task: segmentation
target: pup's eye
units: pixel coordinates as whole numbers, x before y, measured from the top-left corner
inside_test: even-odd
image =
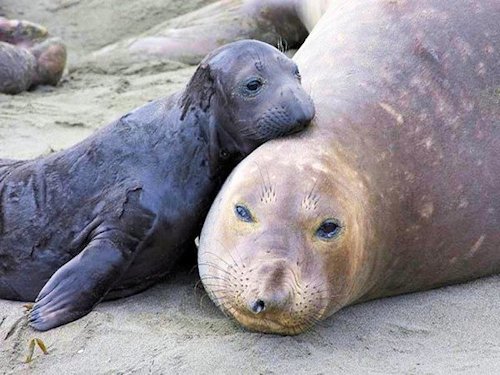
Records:
[[[248,208],[243,205],[239,204],[235,205],[235,213],[238,219],[242,220],[240,221],[250,222],[254,222],[254,220]]]
[[[329,240],[335,237],[340,233],[342,228],[338,222],[336,220],[332,219],[327,219],[320,225],[316,232],[316,236],[321,239],[324,240]]]
[[[301,75],[299,70],[298,67],[296,67],[294,73],[294,74],[299,81],[301,80]]]
[[[252,79],[251,81],[247,82],[246,87],[248,91],[254,92],[258,90],[262,85],[262,82],[258,79]]]

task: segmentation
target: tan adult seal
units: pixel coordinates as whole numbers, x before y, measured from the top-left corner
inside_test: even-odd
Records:
[[[316,105],[316,118],[310,130],[292,139],[274,141],[259,148],[239,165],[227,181],[212,207],[202,232],[199,256],[200,273],[205,287],[216,304],[250,329],[283,334],[298,334],[345,306],[365,300],[432,288],[500,272],[500,120],[499,89],[500,85],[498,4],[496,0],[467,1],[437,0],[407,1],[355,0],[347,1],[334,1],[295,57]]]
[[[171,60],[178,60],[193,64],[197,63],[210,51],[226,43],[243,39],[257,39],[276,46],[280,45],[284,48],[298,48],[306,38],[309,32],[327,8],[332,0],[221,0],[208,5],[194,12],[182,15],[158,25],[140,36],[127,39],[107,46],[96,52],[93,57],[98,59],[93,63],[112,60],[118,62],[138,59],[165,58]]]

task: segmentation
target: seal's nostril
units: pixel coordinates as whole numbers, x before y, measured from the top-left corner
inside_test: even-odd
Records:
[[[259,299],[253,303],[251,308],[254,313],[257,314],[258,314],[265,310],[265,302]]]
[[[310,124],[311,120],[310,118],[298,118],[295,126],[297,129],[297,131],[300,131],[304,129]]]
[[[315,113],[315,110],[313,105],[304,105],[300,107],[300,112],[296,114],[296,127],[303,129],[307,127],[311,122],[314,117]]]

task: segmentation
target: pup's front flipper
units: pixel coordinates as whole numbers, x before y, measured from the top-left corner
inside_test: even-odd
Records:
[[[29,315],[29,324],[37,330],[44,331],[75,320],[89,313],[95,305],[101,301],[114,284],[128,268],[133,260],[141,250],[146,238],[152,229],[156,215],[141,205],[140,200],[141,188],[129,189],[122,206],[112,205],[118,212],[111,221],[99,223],[94,227],[91,223],[85,236],[89,241],[84,249],[75,257],[56,271],[41,290]]]
[[[75,320],[89,313],[96,304],[102,299],[113,284],[127,268],[133,257],[133,251],[137,246],[136,239],[130,238],[126,239],[127,235],[123,233],[119,233],[112,237],[108,231],[105,238],[94,238],[81,253],[63,266],[51,277],[39,294],[29,315],[29,324],[37,330],[44,331]]]

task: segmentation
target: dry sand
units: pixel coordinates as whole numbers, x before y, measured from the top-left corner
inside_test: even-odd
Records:
[[[197,286],[197,272],[189,267],[163,283],[137,296],[101,304],[91,313],[78,321],[45,333],[33,332],[23,321],[8,339],[3,340],[11,326],[23,313],[22,303],[0,301],[0,374],[34,373],[53,374],[211,373],[288,374],[403,374],[500,374],[500,275],[457,286],[370,302],[344,309],[309,332],[295,337],[283,337],[247,332],[220,313]],[[0,157],[22,158],[31,157],[70,146],[121,114],[152,99],[166,95],[182,87],[194,69],[178,63],[152,61],[130,64],[117,62],[97,68],[83,62],[89,53],[106,45],[143,32],[170,18],[206,3],[202,0],[106,0],[1,0],[0,15],[27,19],[44,24],[55,34],[63,37],[68,44],[70,55],[69,71],[58,88],[42,88],[13,97],[0,94]],[[44,355],[37,350],[32,364],[24,364],[29,340],[35,337],[44,339],[50,354]]]

